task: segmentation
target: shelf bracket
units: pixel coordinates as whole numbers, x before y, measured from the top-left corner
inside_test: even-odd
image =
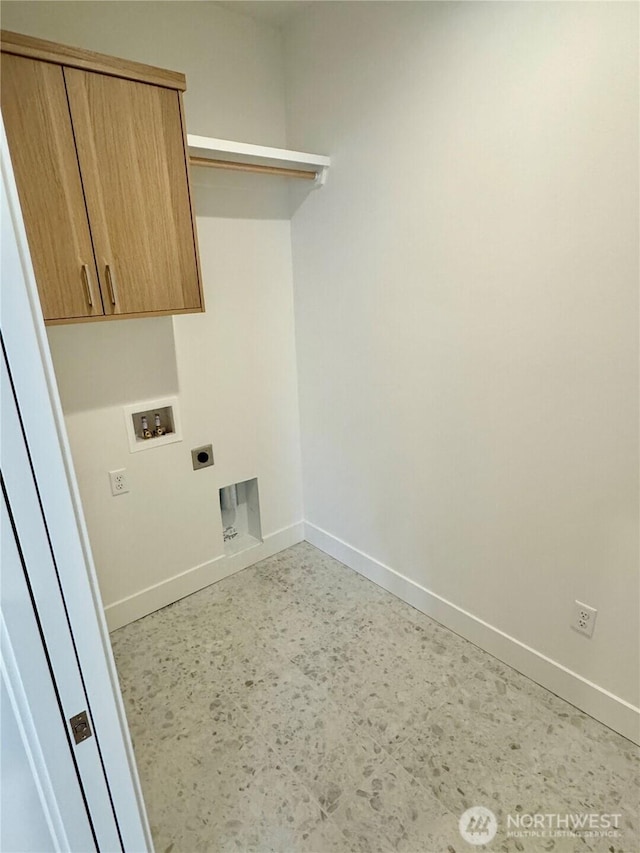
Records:
[[[314,183],[314,187],[319,188],[324,186],[326,182],[328,171],[328,167],[322,166],[316,173]]]

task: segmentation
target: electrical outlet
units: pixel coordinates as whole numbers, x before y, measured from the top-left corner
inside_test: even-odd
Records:
[[[573,617],[571,623],[571,627],[578,632],[583,634],[590,638],[593,635],[597,613],[597,610],[577,600],[574,602]]]
[[[214,465],[214,460],[212,450],[212,445],[207,445],[196,448],[191,451],[192,459],[192,465],[194,470],[197,470]]]
[[[128,481],[126,473],[126,469],[118,469],[120,470],[110,471],[109,474],[112,495],[116,496],[130,492],[129,491]]]

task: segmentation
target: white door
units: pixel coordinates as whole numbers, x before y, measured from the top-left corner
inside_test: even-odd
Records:
[[[33,604],[25,561],[31,544],[43,545],[44,529],[32,526],[32,543],[19,539],[15,515],[3,487],[0,527],[2,569],[0,639],[2,670],[2,752],[0,756],[0,851],[90,851],[97,847],[92,821],[86,806],[85,796],[74,759],[73,748],[65,723]],[[35,523],[40,510],[36,505],[32,516]],[[7,439],[3,423],[3,442]],[[6,402],[2,399],[4,417]],[[25,479],[31,474],[27,468]]]
[[[2,570],[2,691],[10,707],[3,714],[2,745],[2,781],[12,785],[3,795],[3,832],[12,833],[2,850],[71,850],[137,853],[152,847],[80,504],[3,127],[0,152],[2,172],[2,241],[0,321],[2,340],[1,366]],[[70,719],[85,711],[92,736],[76,743]]]

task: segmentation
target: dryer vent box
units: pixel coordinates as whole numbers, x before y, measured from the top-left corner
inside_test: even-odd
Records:
[[[261,544],[263,540],[261,530],[261,521],[257,478],[227,485],[219,490],[219,499],[222,522],[225,555],[230,556]]]

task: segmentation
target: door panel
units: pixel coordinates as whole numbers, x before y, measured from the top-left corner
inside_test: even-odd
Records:
[[[123,314],[198,308],[201,304],[181,121],[179,92],[165,88],[66,67],[64,72],[103,297],[106,313]]]
[[[123,849],[102,759],[97,733],[90,738],[76,745],[71,742],[69,719],[82,711],[88,711],[90,726],[94,729],[90,706],[79,667],[75,641],[69,630],[64,601],[61,595],[58,565],[53,553],[21,423],[9,367],[4,353],[0,361],[0,425],[2,436],[0,463],[2,486],[11,515],[11,523],[19,549],[24,578],[28,586],[30,600],[47,601],[47,609],[37,610],[37,627],[47,652],[50,673],[48,681],[54,685],[59,712],[57,718],[49,721],[50,726],[62,726],[71,754],[67,754],[67,763],[76,769],[76,790],[81,790],[85,822],[87,813],[100,848],[114,853]],[[14,649],[21,646],[24,639],[20,632],[23,620],[18,621],[17,596],[10,584],[6,589],[3,571],[2,598],[2,624],[7,626]],[[18,665],[24,685],[29,684],[30,666],[36,662],[29,656]],[[83,853],[94,848],[86,845],[73,848]],[[32,696],[38,695],[37,680],[31,684]],[[90,785],[80,787],[80,780],[90,780]],[[6,537],[3,529],[3,548]]]
[[[96,269],[66,94],[62,66],[2,53],[1,104],[26,230],[45,320],[103,315],[102,301],[97,283]]]
[[[33,770],[28,744],[22,734],[21,720],[14,710],[3,673],[0,682],[0,731],[2,735],[2,749],[0,753],[0,812],[2,819],[0,826],[0,849],[18,851],[22,853],[41,853],[45,850],[53,851],[64,849],[53,834],[51,826],[52,822],[43,802],[38,779]],[[25,821],[25,812],[30,816]]]
[[[35,616],[20,552],[20,546],[11,523],[9,508],[3,493],[0,519],[2,571],[1,603],[2,715],[2,749],[0,753],[0,805],[3,818],[0,824],[0,850],[40,853],[45,850],[71,850],[85,853],[97,849],[64,721],[61,715]],[[38,699],[30,705],[29,696]]]

